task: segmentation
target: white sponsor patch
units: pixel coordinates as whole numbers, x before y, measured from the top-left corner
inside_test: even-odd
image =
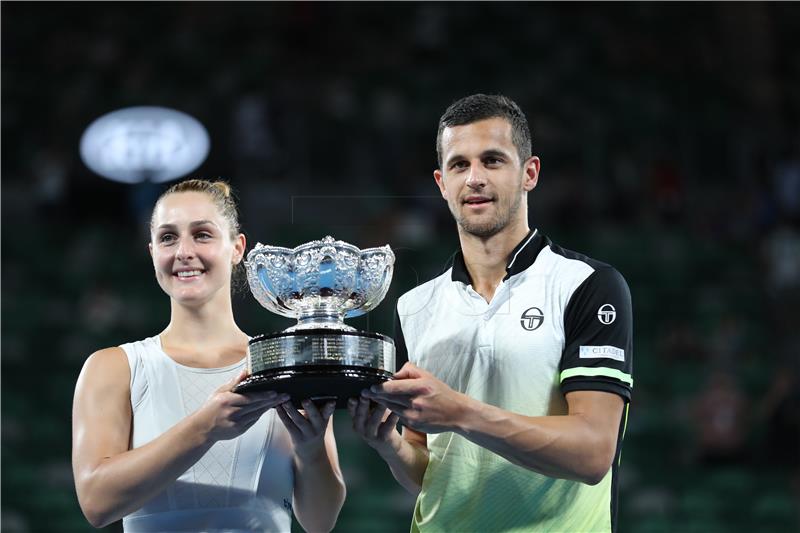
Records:
[[[580,346],[579,354],[579,358],[608,358],[624,362],[625,358],[624,354],[624,350],[613,346]]]

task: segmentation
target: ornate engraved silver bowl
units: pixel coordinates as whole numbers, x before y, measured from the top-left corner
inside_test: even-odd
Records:
[[[254,390],[273,390],[290,393],[295,400],[310,398],[317,400],[336,398],[340,408],[350,396],[357,397],[362,389],[391,377],[395,362],[394,340],[384,335],[358,331],[344,323],[344,319],[361,315],[376,307],[386,295],[391,282],[395,257],[389,246],[361,250],[354,245],[328,237],[303,244],[293,249],[259,244],[248,254],[245,264],[250,289],[257,301],[269,311],[298,320],[297,324],[282,332],[258,336],[250,340],[248,364],[251,375],[237,387],[237,391]]]

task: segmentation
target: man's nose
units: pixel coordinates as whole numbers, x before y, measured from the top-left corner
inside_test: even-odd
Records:
[[[467,186],[473,189],[478,189],[484,187],[486,183],[486,175],[484,170],[481,165],[477,164],[470,165],[470,167],[466,182]]]

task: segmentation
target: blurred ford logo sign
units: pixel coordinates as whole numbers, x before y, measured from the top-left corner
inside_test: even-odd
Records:
[[[197,168],[205,159],[209,151],[209,136],[203,125],[191,116],[173,109],[151,106],[139,106],[117,110],[102,116],[91,123],[82,136],[80,144],[80,155],[86,166],[99,175],[118,182],[135,183],[144,181],[165,182],[184,176]]]

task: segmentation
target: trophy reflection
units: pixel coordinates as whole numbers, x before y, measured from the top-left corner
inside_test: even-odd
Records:
[[[348,398],[358,397],[363,389],[391,378],[395,368],[395,345],[390,337],[377,333],[359,331],[345,324],[344,319],[361,315],[376,307],[386,295],[391,282],[395,257],[389,246],[361,250],[353,245],[328,236],[321,240],[305,243],[293,249],[259,244],[247,255],[245,264],[249,286],[256,300],[268,310],[280,315],[297,319],[297,324],[281,332],[260,335],[249,340],[248,369],[251,375],[237,386],[236,391],[269,390],[289,394],[296,405],[305,398],[317,401],[337,400],[337,407],[344,407]]]

